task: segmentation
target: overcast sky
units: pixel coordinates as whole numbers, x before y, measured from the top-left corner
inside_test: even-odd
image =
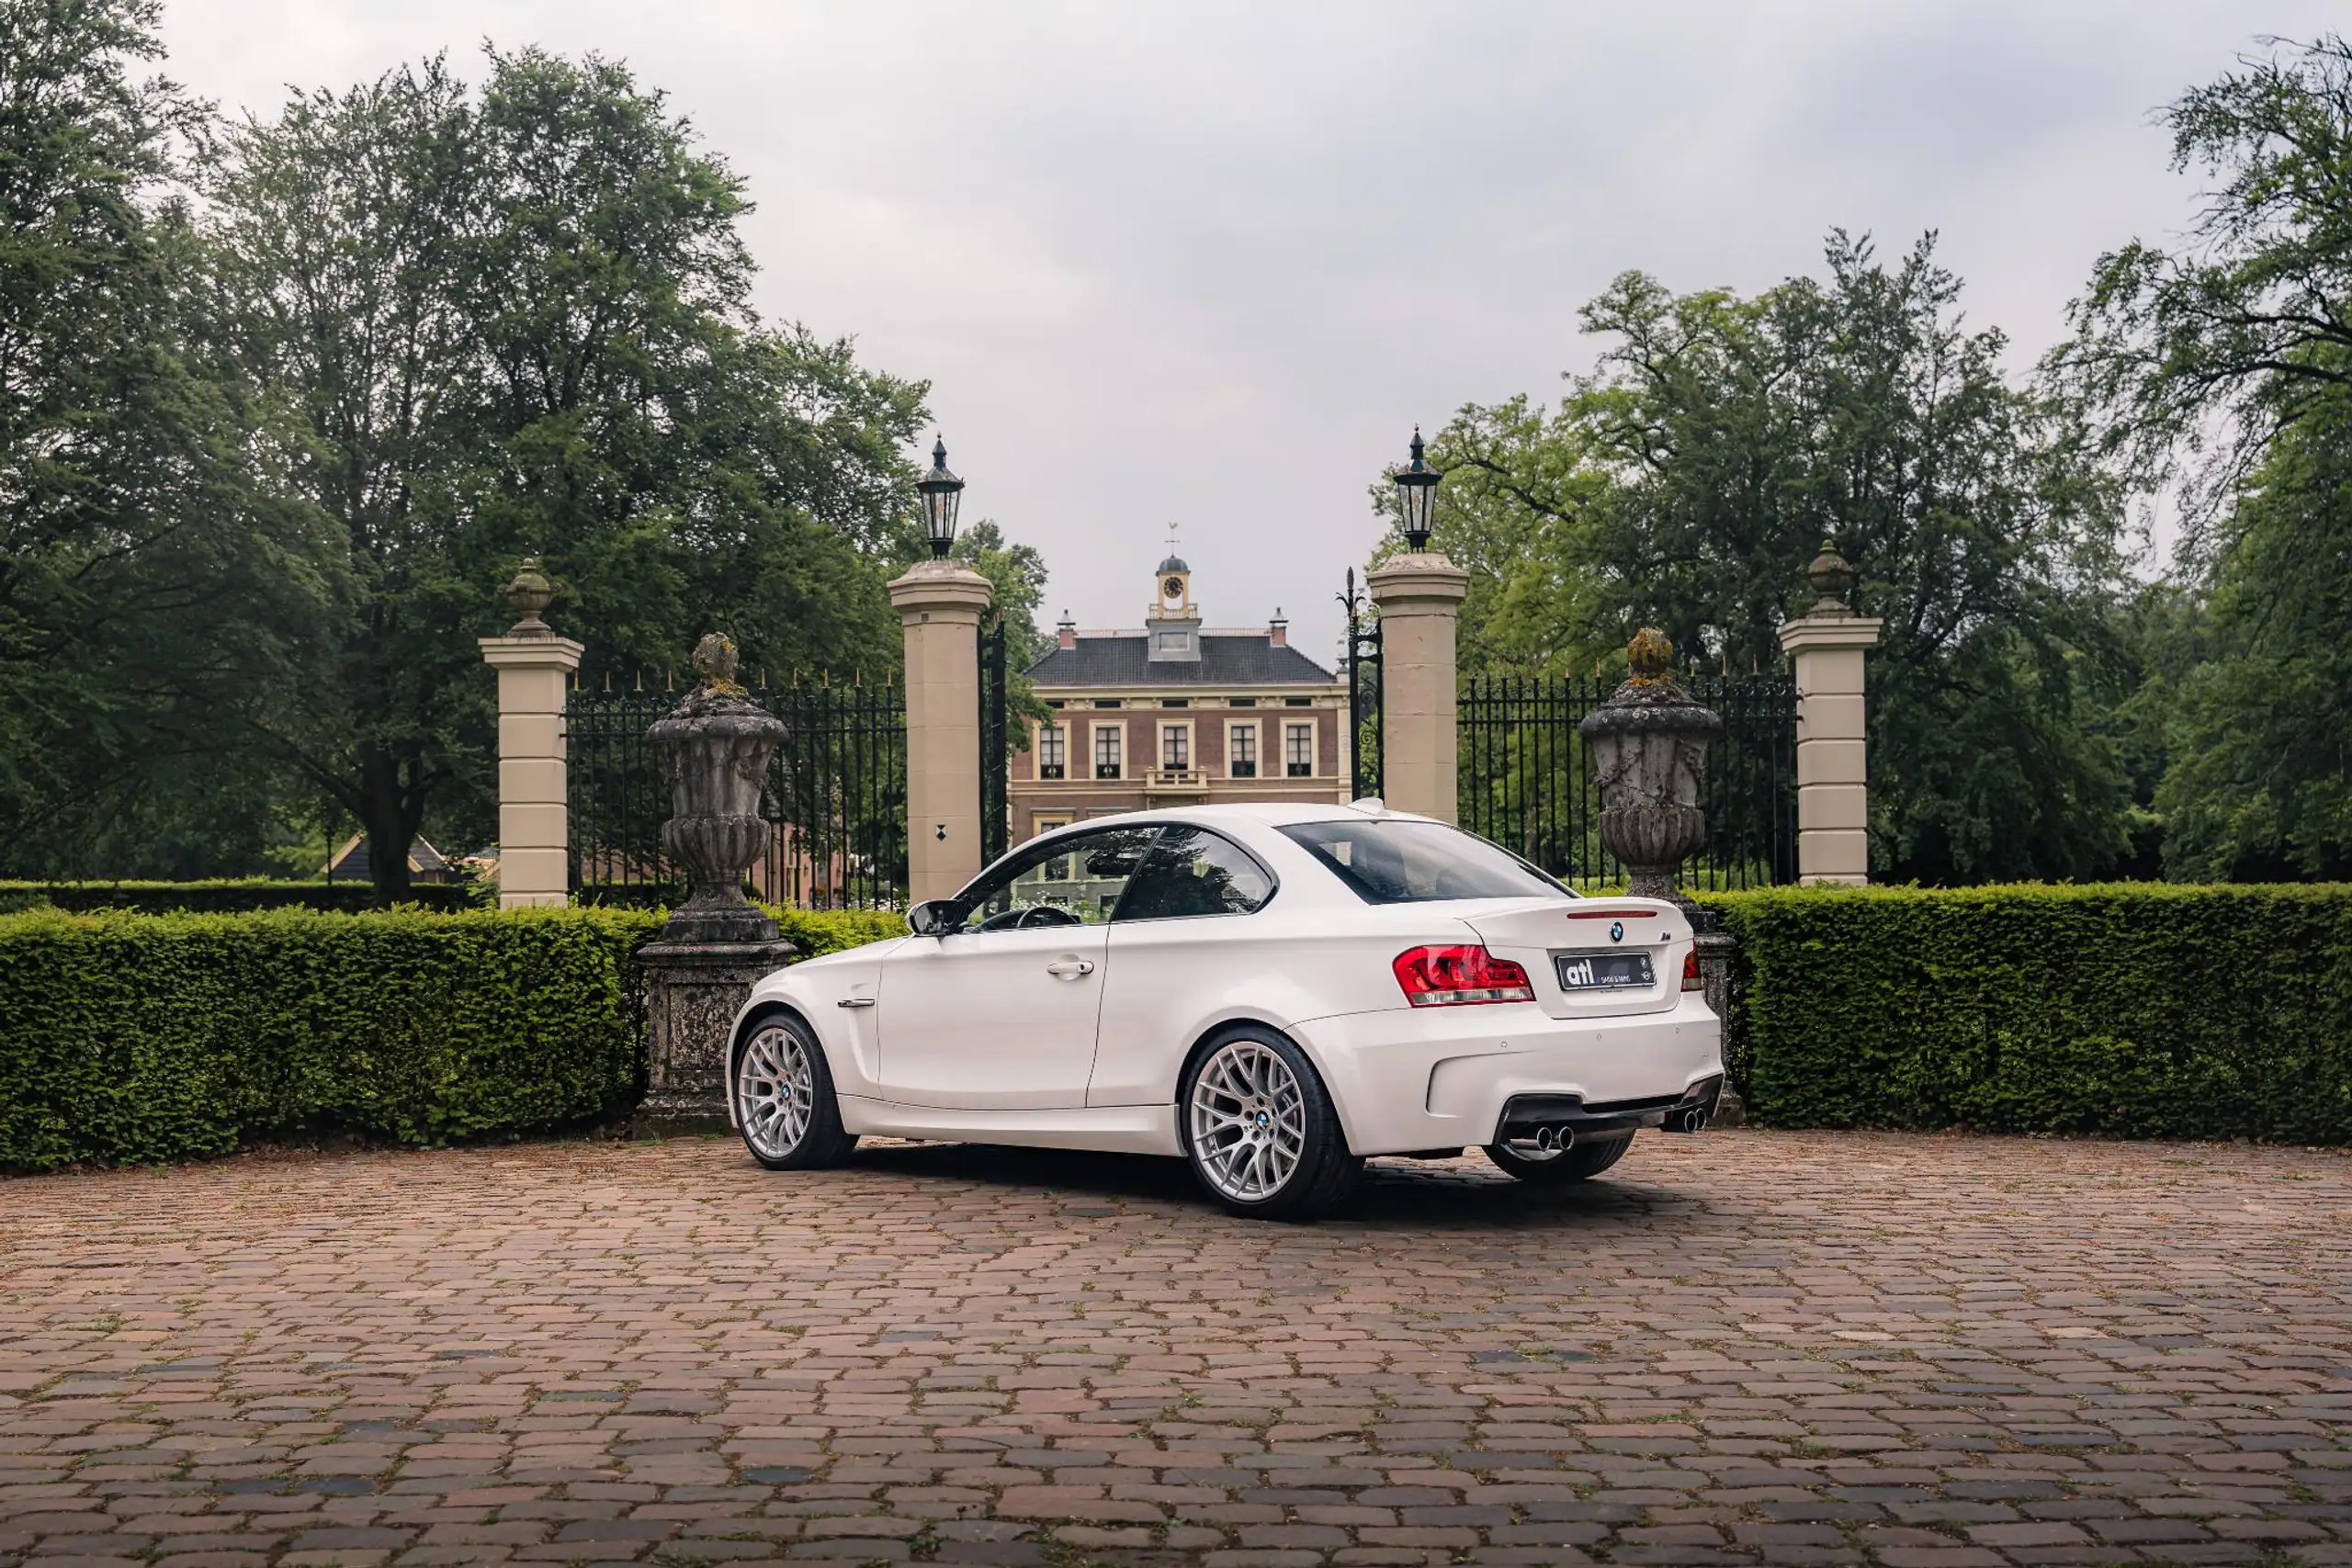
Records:
[[[1724,285],[1747,292],[1816,266],[1829,228],[1873,232],[1888,253],[1935,228],[1974,321],[2007,330],[2022,367],[2060,333],[2064,307],[2103,247],[2179,231],[2196,187],[2171,175],[2149,112],[2272,32],[2303,39],[2344,20],[2340,0],[1656,5],[1303,3],[897,4],[888,0],[166,0],[172,74],[227,107],[271,108],[288,86],[345,85],[444,48],[476,79],[481,41],[619,56],[684,110],[749,183],[761,308],[826,334],[854,334],[866,363],[933,382],[933,407],[967,489],[966,517],[993,516],[1048,560],[1047,616],[1067,606],[1084,626],[1137,625],[1172,521],[1211,625],[1257,625],[1282,605],[1300,645],[1328,661],[1337,642],[1340,575],[1375,537],[1364,490],[1421,422],[1434,429],[1464,401],[1558,393],[1558,373],[1592,361],[1575,311],[1621,270],[1642,267],[1677,289]]]

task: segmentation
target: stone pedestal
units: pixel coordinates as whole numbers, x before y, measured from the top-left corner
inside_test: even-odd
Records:
[[[650,1057],[649,1090],[631,1124],[637,1135],[669,1136],[728,1131],[729,1124],[725,1097],[726,1057],[733,1021],[754,983],[792,960],[798,949],[786,940],[760,942],[662,942],[641,949],[638,956],[647,974]]]
[[[1737,943],[1729,934],[1721,930],[1717,917],[1711,911],[1695,908],[1691,914],[1703,998],[1721,1021],[1724,1044],[1728,1044],[1732,974]],[[1744,1101],[1727,1074],[1712,1124],[1718,1126],[1741,1126],[1746,1121]]]
[[[890,600],[903,620],[906,700],[910,904],[955,895],[981,869],[978,626],[993,594],[989,579],[956,562],[936,559],[922,562],[887,585]]]
[[[1426,815],[1452,825],[1458,822],[1457,711],[1457,624],[1469,574],[1438,553],[1399,555],[1367,574],[1369,593],[1380,611],[1383,796],[1389,808]]]

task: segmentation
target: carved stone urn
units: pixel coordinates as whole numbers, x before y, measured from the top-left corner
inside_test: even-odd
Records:
[[[670,916],[662,935],[666,942],[753,942],[775,940],[775,923],[751,905],[741,891],[743,874],[765,847],[774,827],[758,811],[767,767],[786,726],[756,703],[735,680],[739,656],[730,639],[716,632],[701,638],[692,659],[700,682],[670,713],[650,727],[647,737],[661,751],[673,802],[673,815],[661,829],[663,851],[689,879],[689,897]]]
[[[662,834],[664,852],[690,878],[690,896],[669,918],[661,939],[638,953],[648,981],[649,1092],[631,1122],[640,1135],[726,1131],[725,1074],[733,1021],[754,983],[790,960],[797,950],[742,894],[742,874],[765,846],[773,828],[758,812],[767,764],[786,728],[736,684],[737,653],[730,640],[715,633],[701,639],[693,658],[701,683],[647,732],[662,755],[674,808]]]
[[[1630,677],[1578,726],[1594,759],[1601,803],[1600,831],[1603,846],[1630,871],[1632,894],[1689,903],[1676,893],[1677,869],[1705,842],[1705,819],[1699,799],[1710,747],[1724,728],[1719,716],[1697,703],[1671,675],[1673,646],[1661,632],[1645,627],[1629,644]]]

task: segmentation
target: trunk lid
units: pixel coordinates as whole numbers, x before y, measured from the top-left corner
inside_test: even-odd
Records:
[[[1486,903],[1455,910],[1493,955],[1518,963],[1527,973],[1538,1003],[1549,1016],[1559,1019],[1601,1018],[1669,1010],[1679,1002],[1683,964],[1693,942],[1690,924],[1680,910],[1666,901],[1630,897],[1595,897],[1583,899],[1546,898]],[[1647,958],[1647,983],[1623,983],[1640,968],[1634,955]]]

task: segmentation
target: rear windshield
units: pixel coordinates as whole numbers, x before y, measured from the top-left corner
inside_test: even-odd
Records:
[[[1440,823],[1389,819],[1320,821],[1283,827],[1280,831],[1312,852],[1368,903],[1384,904],[1455,899],[1564,895],[1563,885],[1489,842]]]

